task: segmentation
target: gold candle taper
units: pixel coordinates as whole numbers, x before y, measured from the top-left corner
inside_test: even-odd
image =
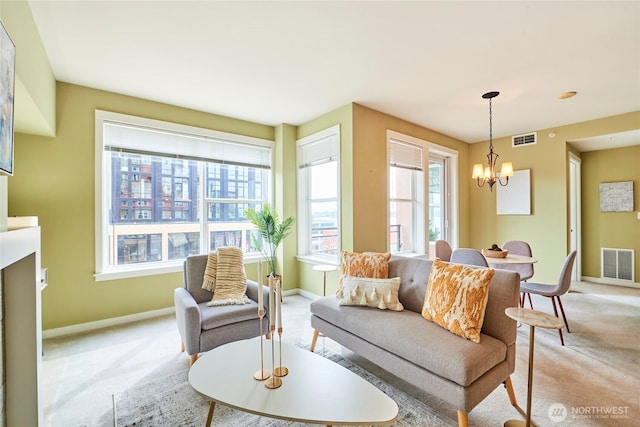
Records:
[[[288,368],[282,365],[282,334],[283,330],[282,315],[282,285],[280,280],[278,280],[276,285],[277,293],[276,301],[277,307],[277,312],[278,324],[277,326],[279,346],[279,365],[274,371],[274,376],[281,377],[285,377],[288,373]]]

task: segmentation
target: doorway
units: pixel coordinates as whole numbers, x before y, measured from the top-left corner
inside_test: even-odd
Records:
[[[581,159],[572,153],[569,153],[569,217],[570,215],[569,231],[570,251],[576,250],[577,254],[571,277],[573,281],[577,281],[581,280]]]

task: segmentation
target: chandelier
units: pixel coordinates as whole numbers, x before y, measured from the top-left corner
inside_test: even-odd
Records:
[[[472,179],[476,179],[478,187],[483,187],[486,183],[488,186],[491,192],[496,181],[502,186],[506,186],[509,181],[509,177],[513,177],[513,168],[511,162],[503,162],[501,169],[500,176],[496,176],[496,163],[499,155],[493,151],[492,136],[492,98],[498,96],[500,92],[494,91],[482,94],[482,98],[489,99],[489,133],[490,139],[489,152],[487,155],[487,164],[484,168],[482,164],[475,164],[473,168]]]

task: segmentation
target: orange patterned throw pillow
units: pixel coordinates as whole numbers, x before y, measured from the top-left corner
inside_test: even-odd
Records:
[[[364,253],[358,253],[346,251],[341,251],[341,276],[336,294],[342,298],[342,286],[343,276],[350,276],[364,278],[388,278],[388,265],[391,255],[390,253],[376,253],[372,252]]]
[[[432,321],[453,333],[476,343],[480,343],[480,333],[484,319],[488,295],[489,285],[496,271],[488,268],[475,268],[463,265],[451,264],[436,259],[433,263],[429,278],[422,311],[422,316],[426,319]]]

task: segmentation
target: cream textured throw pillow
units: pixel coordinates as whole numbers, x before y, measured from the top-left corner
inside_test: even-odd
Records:
[[[240,304],[248,304],[249,300],[246,294],[247,283],[243,260],[243,253],[241,248],[235,247],[221,247],[217,248],[216,276],[212,300],[206,304],[210,306]]]
[[[397,311],[402,311],[405,307],[399,302],[398,295],[401,280],[400,277],[382,279],[376,278],[362,278],[350,276],[344,276],[342,286],[342,296],[338,305],[353,305],[366,306]]]
[[[422,312],[422,316],[426,319],[432,321],[453,333],[476,343],[480,343],[480,333],[483,323],[488,296],[489,285],[496,271],[488,268],[476,268],[443,262],[436,258],[433,263],[428,282]]]

